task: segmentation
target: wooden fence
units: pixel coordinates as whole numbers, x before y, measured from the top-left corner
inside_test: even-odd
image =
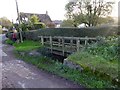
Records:
[[[40,38],[42,46],[43,45],[45,45],[49,50],[50,48],[51,53],[58,54],[59,55],[66,56],[65,53],[69,54],[75,52],[82,50],[80,49],[82,48],[89,45],[90,44],[94,43],[96,40],[96,38],[92,38],[88,37],[90,38],[86,37],[69,37],[55,36],[54,37],[50,36],[37,36]]]

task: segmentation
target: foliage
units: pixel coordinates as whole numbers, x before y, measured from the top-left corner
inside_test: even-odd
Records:
[[[73,20],[64,20],[61,24],[60,26],[63,27],[74,27],[73,24]]]
[[[34,24],[34,26],[33,30],[38,29],[46,28],[46,25],[43,23],[41,22],[37,24]]]
[[[113,24],[115,22],[113,18],[110,16],[106,16],[108,17],[100,17],[98,20],[98,24]]]
[[[28,25],[27,26],[29,30],[33,30],[37,29],[44,28],[46,27],[44,23],[40,22],[39,18],[35,15],[31,16],[28,20]]]
[[[69,68],[69,67],[63,65],[62,63],[52,60],[49,58],[45,56],[31,56],[26,53],[25,55],[21,55],[16,52],[18,51],[14,51],[17,53],[15,53],[18,58],[23,59],[23,60],[36,66],[41,69],[52,73],[65,78],[68,79],[69,79],[78,83],[81,85],[85,86],[83,87],[94,88],[117,88],[117,86],[112,84],[112,83],[106,80],[102,79],[99,77],[98,77],[92,73],[90,72],[85,71],[81,72],[77,70]],[[31,50],[36,49],[36,46],[38,46],[39,42],[29,41],[25,41],[22,43],[16,44],[16,43],[14,44],[15,48],[15,50],[22,51],[20,52],[27,51]],[[29,46],[33,46],[33,47],[35,46],[35,48],[29,49],[28,48]],[[20,49],[16,49],[20,47],[21,47]],[[42,48],[40,45],[40,49]],[[87,55],[89,54],[85,54],[83,55]],[[104,62],[103,60],[101,63]],[[91,56],[90,57],[91,59]],[[93,59],[94,61],[94,58]]]
[[[35,15],[33,15],[29,18],[27,19],[29,20],[21,20],[22,23],[21,23],[20,27],[22,30],[23,31],[35,30],[36,29],[46,28],[46,25],[44,23],[40,22],[39,18]],[[15,27],[18,31],[19,27],[18,24],[14,24]]]
[[[46,27],[44,23],[40,22],[37,24],[33,24],[31,25],[23,23],[21,25],[22,31],[26,31],[38,29],[45,28]]]
[[[82,73],[77,70],[76,70],[69,68],[68,67],[63,65],[62,63],[54,61],[55,60],[51,60],[51,59],[44,56],[37,57],[33,56],[28,56],[27,54],[23,56],[20,56],[20,55],[16,53],[16,56],[23,60],[36,66],[41,69],[52,73],[65,78],[76,82],[76,83],[80,83],[78,84],[85,86],[83,87],[92,88],[114,88],[118,86],[115,86],[108,81],[102,79],[98,77],[97,77],[91,73],[89,72],[82,72]]]
[[[6,17],[2,17],[1,19],[0,17],[0,25],[4,26],[2,27],[10,28],[12,26],[12,22],[8,19]]]
[[[27,40],[22,43],[16,43],[12,44],[17,48],[14,50],[21,51],[28,51],[42,47],[42,45],[38,42]]]
[[[106,26],[104,27],[99,27],[85,28],[46,28],[38,30],[34,30],[25,32],[22,32],[22,34],[25,39],[34,40],[39,40],[41,39],[37,37],[39,36],[59,36],[74,37],[86,37],[84,36],[92,37],[103,36],[107,37],[105,36],[116,35],[117,33],[117,27],[109,26],[108,27]],[[9,37],[7,38],[11,38],[11,34],[9,33],[5,34]]]
[[[78,24],[84,23],[88,25],[89,26],[96,26],[98,23],[99,18],[105,16],[109,15],[112,11],[112,8],[113,2],[107,2],[104,0],[76,0],[76,2],[69,2],[65,7],[65,8],[67,12],[66,16],[70,19],[72,19],[76,22],[76,26]]]
[[[14,43],[11,39],[7,39],[5,42],[7,43],[5,44],[8,44],[13,45]]]
[[[107,60],[114,61],[114,60],[118,60],[118,38],[117,37],[119,36],[110,36],[106,38],[101,38],[101,39],[97,44],[93,45],[92,46],[87,48],[87,51],[92,54],[94,55],[98,55],[101,56]]]
[[[96,72],[101,74],[99,75],[103,75],[103,77],[110,79],[108,80],[117,80],[118,78],[118,43],[117,45],[118,38],[116,37],[110,37],[106,38],[102,41],[94,45],[90,46],[86,49],[81,51],[82,52],[78,52],[68,57],[68,59],[78,64],[84,68],[86,70],[87,68],[90,72],[91,71],[96,74]],[[118,81],[114,81],[116,82]]]
[[[40,20],[39,19],[36,15],[33,15],[29,18],[29,22],[32,26],[34,24],[38,24]]]

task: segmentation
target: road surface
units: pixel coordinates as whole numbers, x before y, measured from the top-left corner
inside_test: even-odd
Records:
[[[15,48],[9,45],[3,45],[5,44],[1,45],[2,49],[1,51],[0,49],[1,54],[0,55],[2,55],[2,60],[0,61],[2,68],[2,88],[78,88],[83,89],[82,86],[79,85],[74,83],[73,82],[57,76],[41,70],[32,65],[28,64],[21,60],[16,59],[13,53],[13,49]]]

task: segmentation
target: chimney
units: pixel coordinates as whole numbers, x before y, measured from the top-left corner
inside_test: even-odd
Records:
[[[48,15],[48,11],[46,11],[46,15]]]

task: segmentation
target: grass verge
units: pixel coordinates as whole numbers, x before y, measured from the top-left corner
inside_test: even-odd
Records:
[[[106,78],[108,80],[113,83],[118,84],[120,83],[118,77],[118,65],[119,67],[118,62],[118,48],[119,48],[117,44],[118,37],[108,37],[101,40],[101,41],[95,44],[90,46],[84,50],[79,52],[77,52],[74,54],[69,56],[68,59],[69,60],[79,65],[85,69],[83,70],[87,70],[92,72],[93,74],[98,75],[102,78]]]
[[[25,61],[26,62],[30,63],[36,66],[41,69],[52,73],[65,78],[76,82],[76,83],[80,84],[85,87],[90,88],[113,88],[118,87],[112,84],[112,83],[108,81],[95,76],[95,75],[90,72],[86,72],[86,71],[81,72],[77,70],[75,70],[63,65],[62,63],[58,62],[55,61],[50,59],[50,58],[43,56],[31,56],[27,54],[23,56],[18,54],[17,52],[18,50],[21,51],[30,50],[29,48],[28,50],[28,46],[36,46],[34,47],[38,46],[38,43],[34,44],[36,43],[32,44],[28,42],[34,42],[32,41],[24,41],[24,43],[14,44],[15,48],[16,48],[15,50],[17,58],[19,58]],[[32,50],[37,48],[32,48],[31,50]],[[22,48],[19,48],[20,47]]]
[[[12,40],[8,39],[7,38],[6,43],[14,46],[15,46],[15,50],[18,51],[22,51],[20,52],[24,51],[22,52],[27,51],[29,51],[40,48],[41,47],[43,46],[39,43],[41,42],[32,41],[30,40],[26,40],[22,43],[13,42]]]
[[[80,84],[85,87],[90,88],[114,88],[117,86],[112,85],[112,83],[108,81],[104,80],[100,79],[102,78],[97,77],[91,73],[89,72],[84,72],[86,71],[80,72],[80,71],[69,68],[68,67],[63,65],[62,63],[58,62],[55,61],[43,56],[41,57],[36,57],[25,55],[26,56],[21,56],[17,54],[16,55],[17,57],[25,61],[26,62],[27,62],[36,66],[41,69],[52,73],[57,75],[68,79],[74,81],[79,84]]]

